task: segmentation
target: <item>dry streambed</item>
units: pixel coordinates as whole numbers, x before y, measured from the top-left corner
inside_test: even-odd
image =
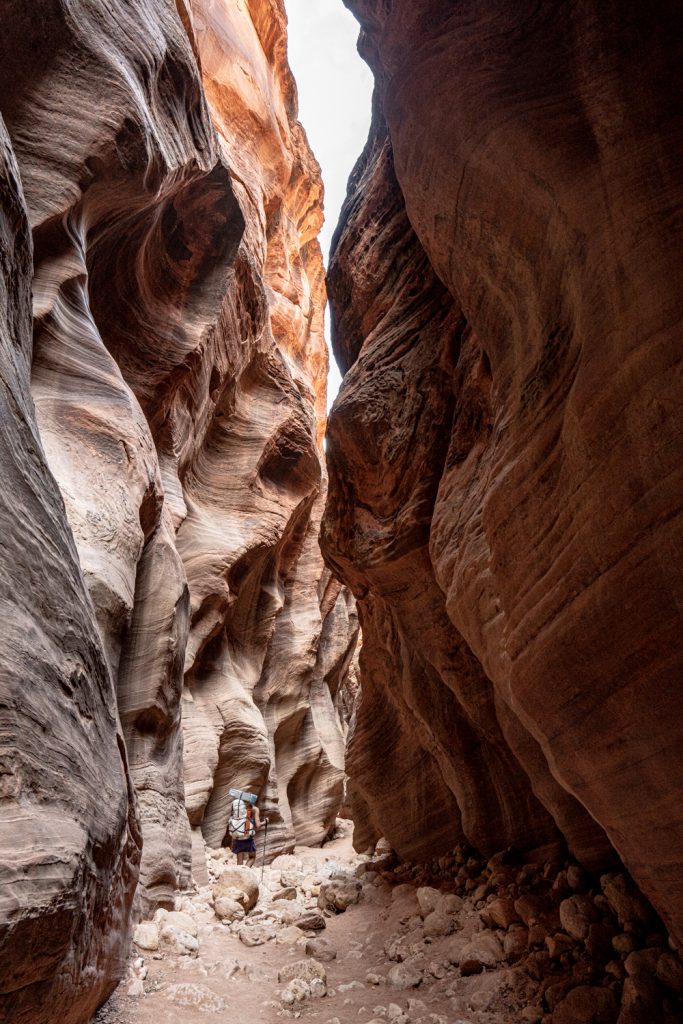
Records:
[[[98,1024],[154,1024],[243,1018],[267,1022],[298,1018],[329,1024],[598,1024],[682,1024],[683,969],[651,908],[620,873],[593,879],[551,846],[523,859],[501,854],[486,863],[461,851],[426,866],[396,865],[389,854],[358,858],[346,837],[319,850],[297,849],[294,856],[278,857],[263,873],[237,867],[228,851],[208,851],[207,885],[177,897],[175,911],[159,911],[154,920],[137,925],[128,978],[97,1016]]]

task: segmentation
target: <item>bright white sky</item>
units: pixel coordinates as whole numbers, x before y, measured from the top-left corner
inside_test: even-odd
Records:
[[[321,166],[325,189],[325,224],[319,238],[326,263],[331,240],[345,195],[348,177],[364,147],[369,131],[373,77],[370,70],[357,54],[356,46],[359,24],[340,0],[285,0],[289,24],[289,61],[298,86],[300,119],[306,131],[313,150]],[[341,379],[333,356],[330,350],[330,373],[328,383],[328,409],[336,395]],[[329,314],[325,331],[329,340]]]

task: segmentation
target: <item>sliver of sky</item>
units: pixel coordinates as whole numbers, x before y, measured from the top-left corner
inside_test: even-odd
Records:
[[[299,99],[299,118],[307,133],[312,149],[321,166],[325,192],[325,220],[320,239],[326,266],[332,237],[346,193],[348,177],[364,147],[369,132],[373,78],[370,70],[357,53],[358,22],[340,0],[284,0],[288,17],[289,62],[297,83]],[[330,373],[328,381],[328,409],[332,403],[342,380],[330,349]],[[326,319],[326,333],[329,347],[329,308]]]

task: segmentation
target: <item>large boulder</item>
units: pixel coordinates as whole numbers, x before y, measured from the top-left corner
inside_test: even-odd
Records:
[[[225,896],[236,901],[241,904],[247,913],[256,905],[259,894],[259,883],[257,874],[248,867],[230,864],[223,868],[213,887],[214,897],[219,898]]]
[[[278,979],[280,983],[285,983],[294,979],[298,979],[309,982],[316,978],[326,981],[327,975],[323,964],[312,958],[294,962],[280,969],[278,973]]]
[[[136,926],[133,933],[133,942],[141,949],[147,951],[156,951],[159,947],[160,938],[158,925],[153,921],[143,921]]]
[[[560,902],[559,911],[560,921],[565,931],[575,940],[582,941],[587,939],[591,924],[598,920],[598,916],[593,900],[589,896],[575,895]]]
[[[619,1004],[612,989],[587,986],[580,986],[570,991],[566,997],[555,1007],[552,1019],[554,1024],[615,1024]],[[641,1024],[645,1024],[646,1017],[640,1018]]]
[[[343,912],[350,906],[359,902],[362,887],[360,882],[354,879],[350,879],[346,881],[335,881],[323,884],[321,887],[317,902],[320,909],[339,913]]]

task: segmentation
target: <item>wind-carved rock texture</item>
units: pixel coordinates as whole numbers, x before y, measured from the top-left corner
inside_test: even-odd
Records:
[[[2,832],[0,836],[0,1011],[16,1022],[83,1021],[111,990],[120,974],[135,887],[140,911],[148,913],[190,882],[191,824],[217,846],[225,837],[229,785],[256,788],[272,816],[275,851],[325,837],[342,799],[344,727],[339,695],[358,631],[353,598],[324,572],[316,541],[324,491],[319,449],[325,405],[324,280],[317,235],[322,219],[320,175],[296,116],[296,91],[287,66],[284,9],[280,2],[168,4],[165,0],[50,0],[34,17],[20,0],[11,0],[3,11],[0,75],[0,109],[7,125],[2,172],[3,291],[1,444],[4,473],[0,575],[2,579]],[[33,345],[29,336],[33,287]]]
[[[322,222],[320,173],[296,117],[296,89],[286,61],[284,4],[218,5],[192,2],[189,11],[206,94],[245,224],[231,285],[223,301],[217,335],[221,356],[211,388],[216,408],[202,442],[181,474],[183,497],[176,509],[178,547],[186,568],[191,598],[191,625],[185,665],[184,721],[187,807],[190,820],[212,847],[225,843],[231,785],[263,793],[262,809],[271,821],[268,840],[272,855],[291,849],[294,843],[321,841],[334,822],[343,792],[344,748],[342,720],[335,703],[338,686],[353,653],[358,624],[353,602],[337,583],[325,586],[317,539],[324,487],[318,446],[325,414],[327,355],[323,334],[324,284],[320,249],[316,237]],[[167,493],[179,493],[169,455]]]
[[[60,492],[48,468],[38,431],[30,390],[32,240],[17,165],[5,127],[0,118],[0,455],[4,480],[0,497],[0,584],[2,691],[0,726],[0,1018],[20,1023],[43,1020],[48,1005],[51,1019],[84,1020],[111,989],[111,978],[122,970],[127,950],[127,919],[138,873],[140,838],[123,740],[119,729],[114,692]],[[90,977],[85,990],[77,982],[83,973]]]
[[[593,5],[514,6],[495,0],[455,6],[438,0],[348,0],[361,23],[360,49],[375,72],[377,86],[371,139],[351,179],[328,280],[336,355],[347,372],[328,426],[329,493],[322,534],[326,560],[360,600],[362,692],[346,754],[359,849],[383,834],[406,857],[430,856],[464,837],[485,853],[512,845],[530,846],[561,833],[582,863],[599,869],[616,850],[677,938],[683,942],[683,874],[680,517],[680,352],[681,290],[680,13],[671,5],[654,20],[645,9],[596,12]]]

